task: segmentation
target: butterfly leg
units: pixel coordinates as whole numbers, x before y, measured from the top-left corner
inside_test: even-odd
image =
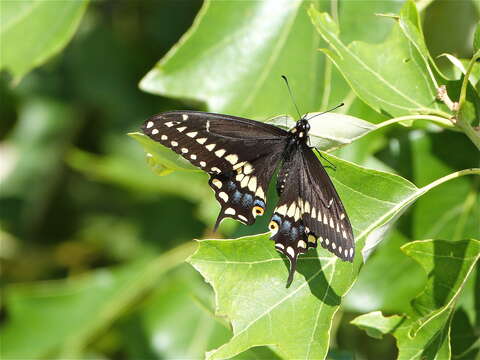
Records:
[[[315,148],[314,148],[321,158],[328,162],[331,165],[324,166],[324,168],[330,168],[335,171],[336,171],[336,166],[330,161],[325,157],[322,154],[322,153]]]

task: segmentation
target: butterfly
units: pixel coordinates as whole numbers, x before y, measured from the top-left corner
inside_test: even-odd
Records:
[[[266,194],[271,180],[277,168],[276,190],[280,198],[268,226],[276,249],[287,257],[290,263],[287,287],[292,283],[298,256],[311,248],[316,248],[318,243],[344,261],[353,261],[355,249],[352,228],[344,207],[325,169],[308,143],[309,120],[304,116],[288,131],[273,125],[235,116],[195,111],[171,111],[154,115],[142,125],[143,132],[152,139],[171,149],[210,175],[209,183],[221,208],[214,227],[215,231],[224,218],[232,218],[248,225],[253,224],[257,216],[263,215],[266,208]]]

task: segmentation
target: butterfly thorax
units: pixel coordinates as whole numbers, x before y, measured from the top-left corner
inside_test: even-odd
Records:
[[[276,187],[278,195],[281,195],[292,172],[291,171],[293,163],[293,158],[295,153],[302,145],[307,143],[308,139],[308,133],[310,129],[310,125],[306,119],[302,118],[296,124],[289,132],[289,137],[282,155],[282,163],[278,174]]]

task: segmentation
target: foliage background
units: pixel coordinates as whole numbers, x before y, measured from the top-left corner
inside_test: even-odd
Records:
[[[63,1],[59,2],[1,1],[1,75],[0,254],[2,263],[1,358],[124,358],[141,359],[202,358],[206,352],[227,344],[233,333],[227,318],[215,316],[214,292],[193,267],[183,261],[196,250],[195,238],[209,238],[217,208],[203,174],[179,171],[160,178],[147,165],[140,145],[124,134],[135,131],[149,115],[174,108],[220,111],[262,120],[284,113],[295,114],[278,75],[285,73],[290,77],[299,106],[303,111],[320,111],[341,101],[347,101],[346,114],[377,124],[403,114],[386,113],[352,90],[335,66],[317,48],[327,48],[328,33],[317,32],[308,13],[311,2],[303,1],[293,17],[278,5],[277,11],[260,13],[254,2],[231,1],[213,2],[188,44],[183,43],[165,56],[191,26],[202,5],[202,1]],[[404,212],[368,260],[335,315],[330,333],[329,358],[394,359],[410,335],[396,333],[395,317],[385,318],[374,311],[397,316],[411,312],[411,300],[430,285],[428,279],[440,279],[444,268],[465,275],[466,283],[457,284],[451,279],[441,280],[459,295],[444,295],[453,302],[444,328],[449,332],[452,355],[440,346],[426,358],[474,358],[478,355],[480,271],[474,266],[479,247],[465,239],[479,237],[478,177],[463,177],[434,188]],[[421,187],[456,171],[478,166],[478,151],[464,133],[417,121],[410,127],[395,124],[367,134],[349,145],[333,152],[336,156],[359,165],[395,173]],[[418,1],[426,44],[433,58],[442,53],[454,54],[459,59],[471,59],[480,6],[477,1]],[[329,12],[339,22],[341,39],[346,44],[354,40],[380,44],[390,35],[396,20],[373,16],[377,13],[400,13],[404,1],[339,1],[313,2],[317,10]],[[415,240],[442,239],[448,243],[435,242],[436,249],[451,255],[459,248],[449,242],[464,240],[467,245],[459,264],[444,263],[440,270],[411,255],[416,246],[429,253],[429,245]],[[226,239],[264,232],[267,215],[251,228],[227,221],[220,230]],[[276,358],[286,354],[277,345],[254,347],[236,356],[246,358]],[[442,80],[457,94],[462,74],[444,57],[434,60],[451,81]],[[468,87],[469,110],[477,126],[478,85]],[[280,37],[284,44],[269,71],[260,70]],[[264,286],[272,293],[284,285],[269,280],[286,275],[275,270]],[[366,52],[374,59],[386,59],[389,54],[381,45]],[[283,327],[296,320],[294,312],[280,322]],[[25,22],[9,22],[20,13],[25,15]],[[207,279],[213,269],[203,269],[198,268]],[[425,297],[415,299],[428,309]],[[390,67],[393,79],[398,68]],[[376,86],[366,79],[367,89]],[[236,239],[231,249],[241,247]],[[431,349],[428,340],[422,348]]]

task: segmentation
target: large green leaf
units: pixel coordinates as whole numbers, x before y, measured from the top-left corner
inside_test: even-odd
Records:
[[[381,235],[412,202],[437,184],[433,183],[420,189],[404,179],[395,175],[366,169],[338,159],[328,155],[328,160],[334,162],[337,169],[332,175],[333,181],[348,211],[356,238],[357,256],[353,265],[343,262],[322,248],[299,259],[297,274],[290,288],[285,288],[287,269],[284,258],[275,251],[268,234],[229,240],[201,240],[199,249],[189,260],[213,287],[216,293],[217,313],[228,318],[233,327],[234,335],[229,342],[209,354],[209,358],[228,358],[252,347],[268,344],[273,345],[281,355],[287,358],[324,358],[327,353],[332,319],[340,304],[341,298],[354,283],[361,261],[361,251],[366,240],[374,233],[374,240],[379,241],[378,229],[382,229]]]
[[[394,116],[429,113],[448,117],[445,106],[435,101],[436,91],[435,83],[429,73],[424,60],[413,44],[404,35],[398,24],[394,25],[389,36],[382,44],[369,44],[361,42],[352,42],[347,46],[339,39],[339,28],[327,13],[321,13],[311,6],[309,13],[312,21],[319,33],[330,45],[330,49],[323,50],[341,72],[346,80],[358,96],[369,105],[378,111]]]
[[[19,0],[17,1],[2,1],[0,15],[0,40],[1,46],[0,69],[9,69],[12,73],[16,83],[29,71],[33,68],[40,65],[61,50],[73,36],[87,7],[88,0],[66,1],[34,0]]]
[[[427,240],[409,243],[402,248],[406,254],[418,262],[426,273],[428,279],[424,290],[413,302],[415,312],[409,316],[401,316],[385,317],[379,312],[370,313],[357,317],[352,323],[366,330],[368,334],[377,337],[390,332],[396,338],[399,351],[398,359],[447,359],[451,358],[450,337],[450,325],[455,305],[469,277],[472,273],[480,256],[480,240],[465,240],[454,242],[439,240]]]
[[[314,110],[319,109],[323,84],[321,80],[323,59],[315,50],[319,47],[321,40],[310,25],[306,11],[306,4],[312,1],[271,0],[261,1],[216,1],[206,0],[191,28],[160,62],[142,79],[140,86],[143,90],[153,93],[177,97],[204,101],[211,111],[228,113],[260,119],[271,117],[280,111],[295,110],[286,106],[287,92],[280,78],[282,74],[287,75],[295,91],[295,96],[301,100],[300,108]],[[320,6],[324,5],[319,1],[313,1]]]

